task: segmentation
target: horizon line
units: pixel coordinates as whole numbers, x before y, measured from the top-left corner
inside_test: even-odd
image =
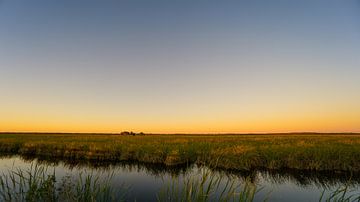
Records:
[[[0,131],[0,134],[85,134],[106,135],[119,135],[123,132],[133,132],[136,134],[142,133],[146,135],[264,135],[281,134],[285,134],[283,135],[290,134],[328,134],[332,135],[341,134],[359,134],[360,136],[360,132],[325,132],[305,131],[283,132],[220,132],[208,133],[210,132],[204,133],[192,133],[184,132],[180,133],[172,132],[167,133],[153,132],[146,133],[146,132],[123,131],[115,132],[53,132],[47,131],[49,132],[29,131]]]

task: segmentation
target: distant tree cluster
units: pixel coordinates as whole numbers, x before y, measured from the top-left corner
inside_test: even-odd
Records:
[[[142,132],[136,133],[132,131],[128,132],[130,131],[124,131],[119,134],[121,135],[133,136],[138,135],[144,135],[144,133]]]

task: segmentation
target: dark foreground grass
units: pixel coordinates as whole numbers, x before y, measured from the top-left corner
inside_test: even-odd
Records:
[[[120,190],[113,189],[111,185],[111,175],[105,179],[93,174],[81,175],[77,179],[63,177],[60,181],[55,173],[48,172],[47,167],[35,165],[28,169],[24,170],[20,169],[13,169],[0,175],[0,201],[11,202],[17,202],[21,201],[32,202],[111,202],[126,201],[125,196],[128,190],[124,189]],[[160,202],[198,202],[219,201],[228,202],[232,201],[247,202],[253,201],[256,191],[256,186],[248,181],[242,186],[234,180],[227,180],[226,186],[221,187],[221,183],[225,180],[223,176],[214,174],[209,170],[204,168],[198,175],[190,176],[182,181],[181,186],[175,178],[170,185],[165,185],[162,192],[157,194],[157,200]]]
[[[174,165],[196,163],[224,169],[251,170],[256,168],[277,169],[292,168],[290,169],[345,171],[360,171],[360,135],[356,134],[282,134],[260,135],[144,135],[134,136],[99,134],[8,134],[2,133],[0,137],[0,155],[19,155],[25,157],[33,157],[41,159],[59,159],[77,161],[134,161],[170,165]]]
[[[165,185],[161,191],[157,194],[157,198],[159,202],[165,201],[178,202],[204,202],[211,201],[234,202],[250,202],[254,201],[255,195],[262,189],[258,189],[256,184],[248,178],[241,182],[234,178],[232,179],[220,174],[219,175],[204,167],[199,170],[197,174],[188,176],[182,180],[175,178],[169,184]],[[260,201],[266,201],[266,197],[265,199]]]
[[[24,170],[20,169],[12,169],[4,173],[0,177],[0,201],[9,202],[54,202],[58,202],[62,201],[67,202],[93,202],[97,201],[101,202],[114,201],[122,201],[127,191],[117,190],[116,191],[110,186],[111,175],[105,178],[92,174],[85,174],[87,175],[80,174],[76,180],[69,177],[63,177],[61,180],[56,177],[55,172],[49,172],[46,167],[42,166],[34,165],[29,169]]]
[[[11,202],[25,201],[30,202],[101,202],[129,201],[125,197],[128,192],[126,188],[120,190],[113,188],[111,184],[112,176],[111,174],[104,178],[93,174],[80,174],[77,178],[65,177],[59,179],[54,172],[49,171],[46,166],[33,164],[30,168],[25,170],[13,168],[0,175],[0,201]],[[212,201],[233,202],[253,202],[257,193],[262,191],[255,182],[248,178],[243,181],[239,181],[233,178],[212,172],[209,168],[203,167],[196,174],[187,176],[183,179],[173,178],[169,184],[164,184],[163,188],[156,194],[158,202],[208,202]],[[357,190],[345,184],[325,196],[325,191],[319,194],[319,202],[345,202],[360,201],[360,196]],[[257,201],[267,201],[272,197],[270,192],[262,199],[258,197]]]

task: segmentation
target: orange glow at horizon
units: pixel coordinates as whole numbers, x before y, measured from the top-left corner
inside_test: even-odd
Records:
[[[77,100],[73,101],[69,104],[66,100],[58,99],[54,100],[41,98],[34,102],[23,102],[19,100],[3,100],[2,116],[0,118],[0,131],[17,132],[84,132],[115,133],[127,130],[149,133],[261,133],[284,132],[360,132],[360,109],[356,101],[357,97],[351,99],[347,96],[340,96],[336,98],[331,98],[326,93],[308,98],[299,98],[302,96],[294,96],[286,99],[272,92],[271,97],[264,93],[261,98],[254,94],[250,100],[240,100],[240,98],[234,100],[218,99],[206,99],[198,101],[186,102],[182,100],[175,102],[145,103],[137,102],[124,104],[119,106],[115,104],[81,103]]]
[[[325,115],[321,116],[312,114],[308,115],[304,114],[296,116],[292,116],[285,114],[284,116],[266,115],[259,117],[253,116],[243,117],[239,116],[215,117],[171,118],[167,118],[153,120],[140,118],[135,122],[133,118],[126,120],[125,118],[119,119],[110,119],[98,118],[90,119],[78,117],[48,117],[44,118],[26,117],[19,118],[16,116],[5,119],[0,119],[0,130],[3,132],[73,132],[106,133],[115,133],[127,130],[132,131],[150,133],[255,133],[300,132],[360,132],[360,121],[359,117],[356,113],[350,114],[342,114],[340,113],[334,116]]]

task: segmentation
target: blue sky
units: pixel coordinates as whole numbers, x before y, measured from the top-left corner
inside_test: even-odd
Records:
[[[245,132],[330,131],[360,131],[360,25],[360,1],[354,1],[152,1],[48,1],[2,0],[0,4],[0,85],[2,113],[4,118],[0,118],[0,130],[31,131],[66,131],[109,132],[128,129],[152,132]]]

